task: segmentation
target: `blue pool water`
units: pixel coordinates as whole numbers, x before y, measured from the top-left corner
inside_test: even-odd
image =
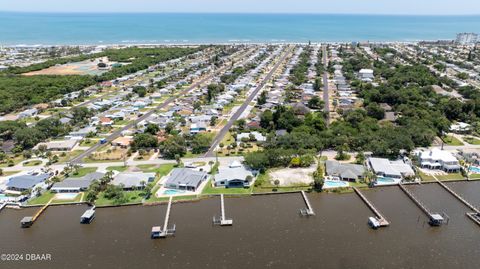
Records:
[[[0,194],[0,202],[7,201],[8,199],[8,197],[4,194]]]
[[[480,167],[473,166],[472,165],[469,169],[471,172],[480,174]]]
[[[170,190],[166,190],[162,193],[165,195],[173,195],[185,193],[185,191],[172,189],[168,189]]]
[[[378,177],[377,179],[377,183],[395,183],[396,181],[395,179],[386,177]]]
[[[340,181],[329,180],[325,180],[323,188],[333,188],[344,187],[348,187],[349,185],[349,183],[348,182]]]

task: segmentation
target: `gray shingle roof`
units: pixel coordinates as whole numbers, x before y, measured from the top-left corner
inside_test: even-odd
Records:
[[[39,174],[37,175],[24,175],[10,178],[9,182],[7,183],[7,187],[9,188],[24,189],[29,189],[33,187],[39,183],[44,181],[50,177],[50,175],[48,174]]]
[[[86,175],[84,177],[74,178],[68,178],[61,182],[55,183],[52,188],[52,190],[59,189],[83,189],[88,188],[93,180],[98,180],[104,176],[106,174],[98,172],[94,172]]]
[[[178,186],[179,185],[193,187],[195,188],[206,178],[207,174],[206,172],[202,172],[186,168],[177,168],[173,169],[169,177],[165,183],[165,185],[170,186],[174,185]]]
[[[342,178],[346,178],[350,179],[357,178],[363,176],[365,169],[362,165],[352,164],[343,164],[339,162],[335,161],[327,160],[325,164],[326,164],[326,171],[327,175],[339,176]]]

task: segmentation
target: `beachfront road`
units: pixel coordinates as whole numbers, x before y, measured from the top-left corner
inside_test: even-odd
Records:
[[[213,157],[216,148],[221,142],[229,130],[233,125],[239,118],[243,113],[248,106],[271,78],[275,73],[279,67],[285,60],[292,50],[291,46],[288,51],[284,52],[283,56],[257,87],[248,97],[238,110],[234,113],[225,126],[218,132],[213,141],[210,148],[204,157]]]

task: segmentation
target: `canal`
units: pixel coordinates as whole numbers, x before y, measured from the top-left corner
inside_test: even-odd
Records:
[[[428,218],[397,186],[362,191],[365,195],[391,223],[389,227],[371,231],[367,224],[367,218],[374,215],[356,194],[307,194],[317,216],[301,217],[297,212],[306,206],[300,194],[270,195],[225,199],[226,216],[233,219],[233,227],[212,226],[212,217],[220,215],[220,201],[218,197],[190,203],[173,204],[170,220],[178,228],[175,237],[155,240],[150,239],[151,226],[162,225],[166,209],[165,205],[151,207],[137,206],[97,209],[96,218],[91,225],[81,225],[78,220],[87,206],[59,206],[48,208],[30,229],[21,229],[19,223],[22,217],[33,214],[34,208],[18,210],[6,209],[0,212],[0,253],[19,253],[52,254],[52,261],[31,261],[1,262],[0,268],[171,268],[406,268],[477,268],[480,261],[480,228],[464,215],[469,210],[437,184],[407,186],[431,211],[444,212],[450,217],[449,225],[433,228],[427,224]],[[480,204],[480,182],[448,183],[455,190],[476,205]]]

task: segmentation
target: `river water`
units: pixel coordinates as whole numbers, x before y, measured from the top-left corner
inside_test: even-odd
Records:
[[[435,228],[428,226],[426,215],[397,187],[386,187],[365,191],[365,195],[372,201],[391,223],[390,227],[374,231],[367,226],[367,218],[373,215],[356,194],[321,194],[313,193],[308,195],[317,216],[308,218],[299,216],[298,211],[305,206],[301,194],[271,195],[226,199],[226,215],[234,221],[233,227],[222,227],[212,226],[212,217],[220,214],[220,201],[218,197],[191,203],[173,204],[171,214],[171,224],[176,224],[177,230],[176,236],[165,239],[150,240],[150,231],[152,226],[163,224],[166,205],[151,207],[137,206],[102,209],[97,209],[96,218],[91,225],[79,225],[79,218],[87,206],[59,206],[48,208],[30,229],[21,229],[19,223],[21,218],[32,214],[36,209],[32,208],[20,210],[6,209],[0,213],[0,253],[21,253],[52,254],[52,261],[20,261],[0,262],[0,268],[196,268],[478,268],[480,247],[480,228],[464,215],[469,210],[437,184],[426,184],[419,186],[407,186],[432,211],[448,214],[450,224]],[[449,185],[474,204],[480,204],[480,182],[449,183]]]

